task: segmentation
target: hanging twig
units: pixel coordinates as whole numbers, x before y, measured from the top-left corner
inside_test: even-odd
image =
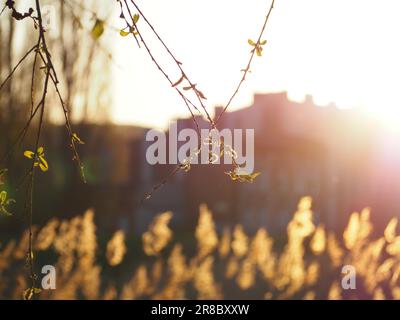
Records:
[[[33,235],[33,197],[35,177],[35,172],[38,165],[43,171],[47,170],[47,162],[39,164],[42,160],[44,149],[40,146],[40,142],[44,121],[44,117],[46,106],[46,99],[50,81],[53,83],[64,114],[65,124],[68,134],[73,155],[73,159],[77,162],[80,169],[81,176],[84,182],[83,166],[76,148],[76,144],[83,143],[72,129],[66,104],[65,104],[59,89],[59,79],[48,48],[43,23],[40,2],[40,0],[35,0],[36,12],[37,16],[33,16],[34,9],[29,9],[28,13],[22,14],[15,10],[14,5],[14,1],[6,1],[6,6],[12,10],[12,17],[17,20],[21,20],[27,17],[33,18],[36,30],[38,30],[38,39],[36,45],[27,51],[0,86],[0,91],[6,82],[10,79],[21,64],[34,50],[35,52],[32,68],[31,85],[31,102],[30,115],[26,123],[17,136],[15,140],[2,160],[3,161],[9,157],[18,142],[22,142],[32,122],[39,111],[38,125],[34,145],[34,151],[27,151],[23,154],[32,160],[30,168],[21,183],[28,177],[30,178],[27,188],[27,192],[25,202],[25,208],[28,218],[28,228],[29,234],[27,256],[27,264],[29,269],[30,287],[24,291],[24,298],[31,299],[34,294],[41,290],[35,287],[36,277],[34,270]],[[43,69],[45,73],[41,98],[35,107],[34,87],[37,59],[39,56],[44,65]]]
[[[248,73],[249,73],[254,56],[256,52],[257,51],[253,49],[251,52],[249,60],[246,67],[243,71],[243,73],[242,77],[233,93],[228,102],[225,106],[223,110],[219,115],[215,122],[217,124],[222,116],[226,111],[227,110],[238,93],[241,87],[245,80]],[[274,6],[274,4],[275,0],[272,0],[270,7],[261,30],[256,43],[256,46],[260,46],[261,40],[265,30],[271,13]]]
[[[207,119],[213,128],[215,127],[214,122],[209,113],[203,101],[205,98],[204,94],[196,88],[196,86],[190,79],[187,75],[182,66],[183,65],[175,56],[160,36],[153,26],[146,17],[143,13],[138,6],[135,1],[131,0],[130,1],[134,6],[140,15],[150,28],[162,45],[173,60],[179,69],[182,75],[180,81],[186,80],[189,84],[189,88],[193,89],[200,104],[206,115]]]
[[[185,96],[177,87],[180,84],[185,80],[190,85],[183,90],[192,90],[194,91],[210,125],[211,129],[217,129],[217,125],[222,116],[226,111],[240,90],[250,69],[255,53],[261,55],[262,48],[261,47],[267,41],[262,41],[262,37],[266,28],[270,15],[274,6],[274,0],[271,3],[257,40],[255,43],[251,42],[254,48],[251,52],[249,60],[245,69],[242,70],[243,74],[238,84],[226,105],[215,121],[211,118],[203,101],[205,98],[204,94],[196,88],[196,84],[191,81],[182,67],[182,62],[178,60],[156,30],[152,23],[147,18],[134,0],[129,0],[146,23],[150,28],[158,40],[172,59],[180,71],[181,75],[180,79],[173,84],[170,78],[153,55],[137,25],[135,21],[135,15],[133,15],[127,2],[127,0],[117,0],[121,8],[121,13],[120,17],[124,19],[129,29],[136,41],[138,41],[137,36],[142,44],[143,44],[152,61],[164,76],[168,80],[172,87],[176,89],[186,104],[198,129],[198,125]],[[181,164],[171,171],[166,178],[152,188],[151,191],[146,193],[143,199],[149,199],[154,192],[166,183],[168,179],[179,171],[179,169],[190,169],[190,162],[186,168],[186,164]],[[240,168],[235,159],[232,151],[231,154],[234,168],[233,173],[236,174],[235,170]],[[130,21],[129,22],[125,16],[122,3],[124,3],[130,17]],[[197,152],[202,150],[204,145],[200,141]],[[199,138],[201,137],[200,130],[197,130]],[[225,148],[222,142],[221,147]],[[195,107],[197,111],[199,109]]]
[[[135,32],[136,31],[141,43],[143,44],[146,50],[152,61],[158,69],[160,71],[170,84],[177,92],[184,102],[191,115],[197,131],[200,137],[200,129],[191,107],[191,106],[199,112],[199,109],[183,94],[181,90],[176,87],[173,82],[155,58],[152,53],[149,47],[143,37],[137,25],[134,21],[133,16],[127,3],[126,0],[123,0],[125,4],[129,14],[131,21],[128,21],[124,14],[123,9],[122,3],[118,0],[120,4],[121,12],[121,19],[122,17],[130,28],[134,28]],[[132,34],[136,39],[136,37],[132,32]]]
[[[25,54],[14,67],[5,79],[1,84],[0,87],[0,92],[4,86],[11,78],[15,72],[22,63],[37,47],[37,45],[35,45],[25,53]]]

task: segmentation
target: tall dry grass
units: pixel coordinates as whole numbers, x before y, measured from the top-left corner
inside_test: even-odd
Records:
[[[218,233],[211,212],[205,205],[201,205],[198,223],[194,235],[197,245],[196,253],[191,255],[185,254],[185,244],[174,240],[174,234],[168,225],[173,216],[169,211],[157,216],[142,237],[142,252],[135,252],[127,247],[126,241],[127,235],[121,230],[116,231],[104,248],[99,247],[94,220],[94,213],[90,210],[83,215],[69,220],[60,221],[54,218],[41,228],[35,228],[35,250],[44,262],[55,265],[57,272],[57,290],[44,290],[34,298],[43,299],[212,299],[235,298],[287,299],[352,299],[356,298],[387,299],[400,299],[400,236],[396,235],[397,219],[391,219],[382,236],[373,238],[369,209],[352,214],[342,236],[338,236],[313,222],[312,200],[309,196],[300,200],[297,209],[287,227],[287,242],[283,245],[277,244],[265,228],[260,228],[254,235],[248,235],[241,224]],[[0,298],[20,299],[28,285],[26,268],[24,268],[28,234],[24,233],[18,242],[14,240],[2,245],[0,253]],[[357,273],[356,290],[344,290],[341,285],[342,275],[341,270],[344,265],[353,265]],[[130,254],[133,258],[127,259]]]

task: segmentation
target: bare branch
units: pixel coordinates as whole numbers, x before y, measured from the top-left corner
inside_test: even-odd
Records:
[[[243,75],[236,88],[229,100],[215,122],[217,124],[222,116],[226,111],[229,107],[239,91],[246,78],[246,77],[250,70],[251,66],[256,50],[252,50],[251,53],[249,60],[246,67],[243,71]],[[272,0],[269,10],[267,14],[263,25],[257,40],[256,45],[260,45],[261,40],[265,30],[271,13],[274,6],[274,4],[275,0]]]
[[[5,79],[1,84],[0,87],[0,92],[4,86],[11,78],[15,72],[22,63],[37,47],[37,45],[35,45],[25,53],[25,54],[14,67],[7,77]]]

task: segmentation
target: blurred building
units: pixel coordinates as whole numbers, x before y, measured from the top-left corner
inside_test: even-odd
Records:
[[[372,207],[372,217],[378,226],[385,224],[395,208],[400,212],[400,201],[396,195],[397,191],[386,191],[382,180],[385,167],[379,166],[381,159],[380,143],[377,138],[381,131],[376,121],[360,110],[356,109],[338,109],[335,105],[317,106],[309,95],[302,103],[289,101],[286,92],[269,94],[256,94],[252,105],[242,109],[225,113],[219,124],[219,129],[255,129],[255,171],[260,171],[261,175],[252,184],[233,181],[223,172],[231,168],[225,165],[194,165],[189,173],[181,172],[173,178],[138,209],[136,222],[140,231],[148,223],[156,212],[171,210],[175,213],[176,227],[186,228],[196,224],[199,203],[207,203],[213,212],[218,225],[232,225],[240,222],[252,230],[264,225],[272,232],[282,232],[296,209],[297,203],[301,196],[310,195],[314,198],[313,206],[316,220],[331,228],[343,228],[351,212],[359,211],[365,207]],[[161,181],[172,167],[151,167],[145,164],[143,186],[149,188],[151,184]],[[192,119],[178,119],[178,128],[195,128]],[[393,174],[400,174],[399,162],[392,165]],[[201,127],[207,128],[207,123],[203,118],[198,118]],[[215,111],[216,116],[223,110],[217,107]]]
[[[353,211],[359,211],[366,207],[372,207],[372,219],[378,228],[384,226],[390,218],[400,212],[400,144],[398,135],[387,133],[377,121],[361,110],[355,109],[342,110],[333,105],[317,106],[309,96],[301,103],[289,101],[286,93],[256,94],[252,105],[245,108],[225,113],[218,125],[218,129],[255,129],[255,171],[261,173],[252,184],[232,181],[225,173],[233,168],[228,165],[193,165],[188,173],[181,171],[167,179],[175,165],[151,165],[146,162],[146,151],[151,142],[146,142],[145,136],[149,129],[133,126],[119,126],[108,124],[82,124],[75,130],[86,143],[79,150],[85,169],[87,184],[82,183],[77,172],[76,164],[71,161],[71,152],[64,126],[47,126],[43,136],[50,168],[46,174],[41,175],[37,188],[37,207],[41,209],[41,214],[37,216],[37,224],[53,217],[55,209],[59,217],[75,216],[90,207],[95,208],[98,227],[113,230],[120,228],[144,231],[156,214],[170,210],[175,214],[171,224],[175,230],[190,230],[197,222],[199,204],[206,203],[210,208],[219,227],[241,223],[251,230],[264,226],[272,233],[280,233],[285,229],[301,197],[307,195],[313,196],[315,219],[328,227],[341,230]],[[178,130],[195,127],[191,118],[177,119]],[[19,156],[18,168],[9,172],[20,172],[30,164]],[[196,119],[202,128],[208,128],[208,122],[199,115]],[[155,187],[157,189],[148,200],[142,201],[145,194]],[[221,112],[222,108],[216,107],[215,118]],[[29,140],[23,148],[29,149]]]

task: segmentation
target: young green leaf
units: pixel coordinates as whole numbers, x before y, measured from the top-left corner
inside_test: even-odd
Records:
[[[181,169],[186,172],[189,172],[191,168],[191,164],[189,160],[188,162],[187,160],[185,161],[181,164],[179,165],[180,169]]]
[[[1,193],[0,191],[0,214],[3,214],[7,216],[11,216],[12,214],[8,209],[7,207],[11,204],[17,202],[13,199],[8,198],[8,195],[6,191],[2,191]]]
[[[249,39],[248,40],[248,44],[254,47],[256,46],[256,44],[253,40]]]
[[[80,138],[76,133],[73,133],[72,138],[73,142],[75,142],[82,145],[86,143],[82,140]]]
[[[34,287],[30,287],[32,288],[25,289],[23,293],[23,299],[26,300],[31,300],[33,298],[34,294],[39,294],[42,290],[42,289]]]
[[[33,152],[29,150],[27,150],[24,152],[24,156],[30,159],[34,159],[34,167],[35,167],[39,166],[42,171],[45,172],[49,169],[49,167],[44,155],[44,149],[43,147],[39,147],[36,153]]]
[[[34,159],[33,158],[35,155],[35,153],[31,151],[28,150],[24,152],[24,156],[30,159]]]
[[[137,24],[138,20],[139,20],[140,16],[139,14],[134,14],[133,19],[134,24]]]
[[[263,41],[257,42],[257,43],[250,39],[248,39],[249,46],[250,45],[254,47],[255,48],[251,51],[254,52],[254,49],[257,55],[258,56],[262,56],[262,52],[263,50],[262,46],[266,44],[268,42],[265,40],[261,40]]]
[[[49,167],[48,168],[48,164],[47,162],[43,156],[39,156],[39,166],[42,171],[45,172],[47,171]]]
[[[240,182],[245,182],[252,183],[255,179],[257,177],[262,173],[258,172],[250,174],[242,173],[237,173],[234,171],[228,171],[230,172],[225,172],[225,174],[229,175],[231,179],[231,180],[235,181],[237,180]]]
[[[1,193],[0,191],[0,203],[1,205],[5,203],[7,197],[7,193],[6,191],[2,191]]]
[[[26,300],[31,300],[33,296],[34,290],[31,288],[27,288],[29,289],[24,290],[23,295],[23,299]]]
[[[103,35],[104,31],[104,21],[97,19],[92,29],[91,33],[94,39],[97,40]]]
[[[253,180],[258,177],[261,173],[262,172],[258,172],[254,173],[250,175],[252,180]]]
[[[122,28],[122,30],[120,30],[120,35],[123,37],[125,37],[129,35],[131,33],[126,31],[125,32]]]

